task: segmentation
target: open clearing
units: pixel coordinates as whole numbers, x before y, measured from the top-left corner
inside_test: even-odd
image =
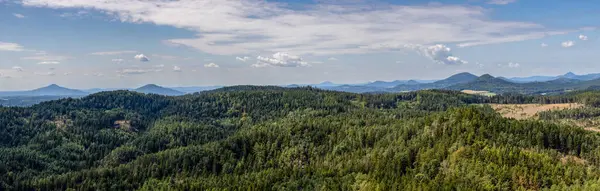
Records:
[[[570,103],[566,103],[564,104],[489,104],[492,108],[503,116],[508,118],[521,119],[525,119],[535,117],[537,113],[550,110],[558,110],[578,108],[583,106],[582,104]]]
[[[492,93],[488,91],[483,91],[467,90],[463,90],[460,92],[467,94],[476,95],[487,96],[492,97],[490,96],[494,96],[497,94],[493,93]]]

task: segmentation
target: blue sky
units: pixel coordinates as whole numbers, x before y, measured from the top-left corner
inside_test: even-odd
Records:
[[[566,1],[562,0],[453,0],[432,1],[410,0],[399,1],[385,0],[322,1],[199,0],[167,1],[163,0],[0,0],[0,90],[17,90],[34,88],[54,83],[73,88],[115,88],[134,87],[152,83],[168,86],[317,83],[324,81],[343,83],[357,83],[378,80],[417,79],[440,79],[458,72],[487,73],[497,76],[557,75],[572,71],[576,73],[589,73],[600,72],[599,36],[596,28],[600,20],[600,4],[591,0]]]

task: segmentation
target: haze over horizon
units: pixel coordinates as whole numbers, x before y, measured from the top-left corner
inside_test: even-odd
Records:
[[[256,85],[313,84],[328,81],[344,84],[350,84],[381,80],[387,81],[416,79],[425,80],[442,79],[459,72],[469,72],[477,75],[488,74],[505,77],[544,76],[556,76],[571,72],[578,74],[600,73],[599,37],[597,28],[599,4],[590,1],[472,0],[413,1],[369,0],[342,3],[338,1],[309,1],[207,0],[199,1],[127,0],[115,1],[91,0],[0,0],[0,91],[33,89],[53,84],[79,89],[100,88],[131,88],[149,84],[157,84],[170,87],[249,84]]]

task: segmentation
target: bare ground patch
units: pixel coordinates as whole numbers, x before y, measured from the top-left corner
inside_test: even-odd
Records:
[[[567,103],[563,104],[490,104],[491,107],[503,116],[508,118],[521,119],[525,119],[535,117],[537,113],[545,111],[554,110],[558,110],[578,108],[583,106],[582,104],[572,103]]]
[[[115,128],[119,128],[127,131],[136,131],[136,129],[132,128],[131,123],[131,121],[127,120],[119,120],[115,121],[113,125]]]

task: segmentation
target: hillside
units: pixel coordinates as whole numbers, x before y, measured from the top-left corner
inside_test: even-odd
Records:
[[[357,94],[327,91],[311,88],[288,88],[239,86],[178,97],[171,97],[125,91],[104,92],[77,99],[68,99],[46,102],[27,108],[0,108],[0,137],[0,174],[0,190],[220,190],[224,189],[265,190],[351,190],[355,189],[374,190],[435,190],[443,187],[452,190],[482,190],[563,189],[576,188],[594,191],[600,172],[596,166],[600,161],[600,135],[580,128],[537,121],[520,121],[502,118],[489,107],[468,105],[495,102],[518,103],[584,101],[587,105],[597,93],[579,93],[562,97],[501,96],[481,97],[450,91],[433,90],[396,94]]]
[[[154,84],[150,84],[143,86],[133,90],[141,93],[152,94],[165,95],[169,96],[173,96],[184,95],[185,93],[175,90],[168,88],[163,87]]]
[[[516,83],[510,82],[500,78],[496,78],[489,75],[483,75],[476,80],[468,83],[458,84],[444,88],[442,89],[457,90],[469,90],[488,91],[496,93],[512,93],[535,94],[560,93],[576,90],[585,90],[600,85],[600,79],[585,81],[567,78],[556,78],[558,79],[542,82]]]
[[[51,84],[51,85],[44,87],[32,90],[26,91],[18,91],[4,92],[0,92],[0,96],[79,96],[86,95],[89,93],[79,90],[71,89],[59,86],[55,84]]]
[[[396,92],[409,91],[413,91],[429,89],[442,89],[452,85],[468,83],[478,78],[478,77],[470,73],[459,73],[451,76],[445,79],[437,81],[431,83],[409,84],[402,84],[389,89],[388,91]]]

